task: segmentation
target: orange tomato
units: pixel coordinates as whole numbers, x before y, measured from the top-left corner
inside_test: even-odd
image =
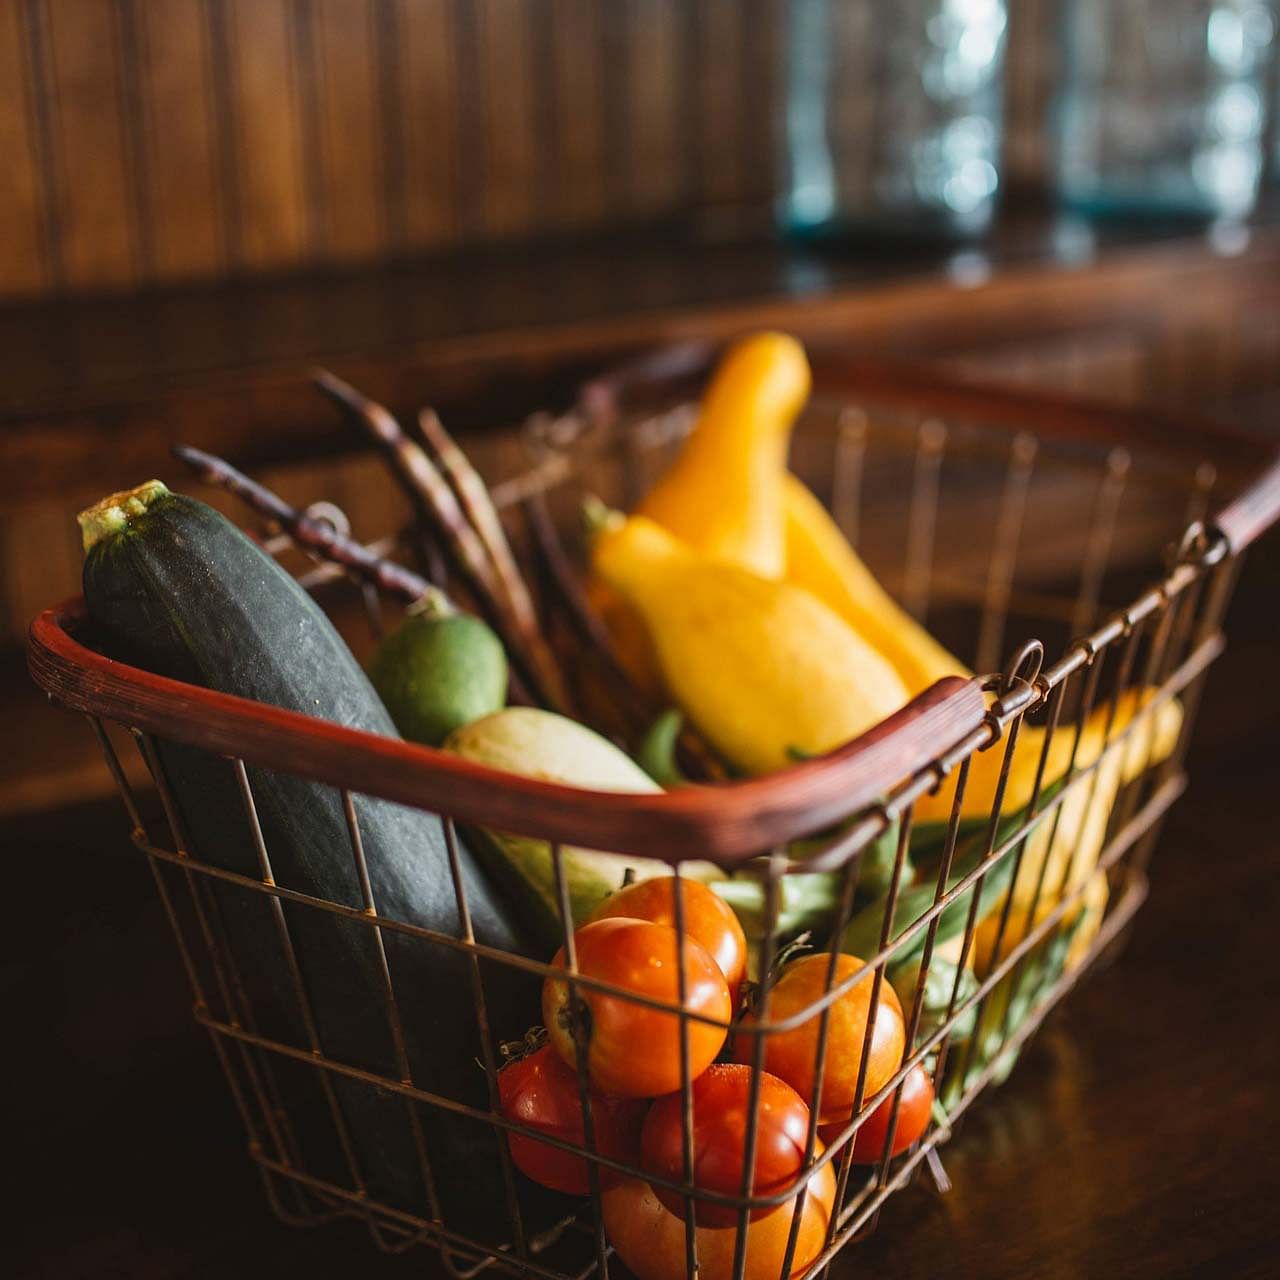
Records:
[[[932,1079],[922,1066],[917,1064],[903,1080],[890,1157],[894,1157],[904,1152],[924,1134],[930,1120],[934,1098]],[[893,1107],[894,1094],[890,1093],[863,1123],[855,1135],[852,1146],[852,1161],[857,1164],[878,1164],[883,1154]],[[842,1133],[849,1123],[847,1119],[819,1127],[819,1136],[829,1145]]]
[[[709,952],[724,974],[731,993],[736,995],[746,974],[747,946],[743,930],[733,909],[712,890],[694,880],[682,879],[681,884],[685,933]],[[608,918],[629,917],[675,927],[675,876],[660,876],[632,884],[610,895],[590,916],[590,921]]]
[[[873,984],[873,974],[869,972],[831,1005],[827,1049],[822,1084],[820,1120],[825,1123],[846,1118],[852,1113]],[[815,1062],[820,1023],[820,1010],[816,1010],[792,1030],[765,1034],[763,1068],[790,1084],[811,1107],[816,1093]],[[900,1002],[886,979],[880,985],[863,1096],[868,1099],[884,1085],[901,1064],[905,1043],[905,1029]],[[768,1021],[781,1021],[810,1009],[826,992],[827,954],[809,955],[788,964],[770,994]],[[855,956],[841,955],[838,959],[833,985],[854,975],[865,963]],[[733,1055],[738,1062],[751,1063],[755,1036],[735,1036]]]
[[[601,1192],[605,1232],[625,1266],[640,1280],[686,1280],[685,1223],[663,1206],[649,1184],[639,1179],[623,1179]],[[796,1205],[793,1199],[748,1224],[744,1280],[779,1280]],[[835,1197],[835,1177],[829,1163],[810,1177],[790,1275],[803,1272],[822,1251]],[[737,1227],[698,1227],[696,1231],[699,1271],[697,1280],[732,1280]]]
[[[594,1090],[624,1097],[652,1097],[678,1090],[681,1086],[678,945],[675,929],[647,921],[619,917],[586,924],[574,934],[579,973],[670,1005],[670,1011],[649,1008],[622,997],[578,987],[585,1010],[587,1069]],[[718,965],[701,945],[686,937],[681,953],[686,980],[686,1009],[725,1024],[718,1026],[696,1021],[688,1022],[689,1068],[694,1079],[714,1061],[725,1040],[732,1007],[728,986]],[[576,1066],[577,1056],[570,1013],[568,982],[549,975],[543,986],[542,1009],[551,1044],[567,1063]],[[551,964],[564,968],[563,949]]]

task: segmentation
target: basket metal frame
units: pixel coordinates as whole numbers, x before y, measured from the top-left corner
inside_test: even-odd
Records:
[[[1200,471],[1187,509],[1193,517],[1161,580],[1075,642],[1050,666],[1038,640],[1021,645],[1002,672],[985,680],[942,680],[897,715],[832,755],[767,778],[649,796],[613,796],[516,779],[431,751],[170,681],[111,661],[81,643],[84,609],[78,600],[42,613],[30,629],[31,673],[56,703],[87,715],[124,802],[135,845],[147,859],[191,988],[194,1018],[208,1033],[275,1212],[295,1226],[359,1216],[385,1252],[431,1243],[458,1280],[492,1267],[551,1280],[608,1277],[612,1256],[599,1209],[602,1178],[641,1171],[597,1152],[582,1067],[583,1145],[563,1142],[500,1115],[497,1088],[498,1056],[480,961],[567,977],[576,1017],[583,993],[602,992],[670,1013],[680,1026],[685,1168],[682,1182],[644,1175],[686,1200],[685,1263],[691,1277],[697,1265],[696,1205],[714,1203],[737,1211],[732,1280],[743,1280],[751,1212],[796,1202],[780,1277],[790,1275],[811,1180],[830,1164],[837,1183],[822,1250],[807,1266],[816,1276],[845,1245],[873,1225],[884,1201],[936,1157],[956,1122],[1054,1006],[1119,936],[1147,894],[1147,866],[1163,817],[1185,787],[1183,761],[1205,672],[1223,650],[1221,622],[1243,551],[1280,509],[1280,470],[1263,449],[1236,435],[1214,433],[1192,444],[1242,465],[1251,483],[1208,524],[1202,521],[1208,488]],[[769,1017],[770,979],[761,983],[755,1024],[733,1029],[754,1041],[745,1167],[752,1168],[765,1040],[818,1017],[815,1075],[826,1065],[830,1008],[853,984],[871,980],[871,1026],[892,958],[923,932],[919,979],[905,1019],[908,1051],[888,1082],[866,1097],[870,1038],[864,1038],[851,1120],[825,1150],[817,1149],[818,1101],[813,1105],[803,1175],[773,1195],[714,1193],[694,1187],[688,1027],[704,1018],[681,1005],[654,1002],[578,972],[562,851],[571,844],[667,858],[681,887],[681,862],[695,856],[754,871],[764,880],[765,923],[756,970],[773,973],[781,878],[794,872],[839,871],[842,896],[831,933],[824,995],[788,1018]],[[1072,890],[1073,852],[1055,888],[1041,870],[1022,940],[1002,951],[1021,857],[1035,828],[1048,823],[1054,835],[1067,798],[1096,785],[1105,753],[1129,739],[1142,720],[1115,728],[1119,698],[1135,684],[1158,690],[1142,714],[1178,695],[1186,715],[1173,757],[1119,797],[1097,865],[1118,888],[1084,960],[1051,981],[1016,1028],[1004,1012],[1001,1049],[969,1080],[973,1039],[963,1052],[960,1100],[901,1157],[889,1158],[903,1081],[922,1062],[942,1085],[960,1020],[982,1015],[992,993],[1007,978],[1016,992],[1029,958],[1082,902],[1087,880]],[[1151,423],[1032,396],[997,397],[967,388],[933,387],[840,367],[819,372],[819,387],[851,401],[836,440],[837,505],[855,513],[868,403],[922,403],[904,595],[927,593],[938,417],[968,408],[1000,426],[1032,421],[1055,432],[1100,436],[1128,427],[1150,440]],[[381,940],[388,930],[469,955],[487,1089],[485,1107],[433,1092],[415,1083],[405,1046],[404,1019]],[[378,944],[380,991],[396,1051],[398,1075],[374,1073],[325,1055],[283,904],[339,915],[371,931]],[[565,969],[481,945],[474,938],[460,860],[458,826],[471,822],[549,840],[560,902]],[[282,768],[339,789],[362,900],[358,906],[317,899],[275,882],[246,766]],[[355,795],[362,793],[415,805],[441,815],[461,929],[456,936],[381,915],[371,890]],[[510,1241],[498,1248],[470,1238],[444,1223],[419,1110],[423,1105],[470,1116],[498,1133]],[[203,862],[188,838],[156,752],[157,736],[205,748],[231,759],[261,872],[255,879]],[[218,880],[269,900],[306,1034],[304,1044],[288,1044],[261,1033],[211,887]],[[403,1097],[422,1178],[422,1213],[379,1202],[369,1194],[333,1086],[339,1076]],[[918,1032],[941,912],[969,896],[962,951],[972,946],[982,882],[1006,858],[1014,865],[995,935],[995,965],[969,996],[953,987],[945,1018],[925,1037]],[[587,1158],[592,1203],[534,1237],[525,1221],[504,1132],[519,1132]],[[580,433],[615,423],[633,380],[654,374],[643,367],[586,388],[575,417],[535,423],[540,440],[559,439],[533,471],[494,491],[512,508],[563,480]],[[932,905],[905,925],[894,920],[916,800],[954,773],[958,781]],[[349,1185],[318,1177],[304,1166],[273,1067],[284,1058],[315,1069],[347,1167]],[[864,850],[897,823],[899,835],[878,952],[849,977],[835,981],[840,936],[852,912]],[[989,652],[1005,628],[987,615],[1008,608],[1020,514],[1036,442],[1023,430],[1012,430],[980,643]],[[966,784],[975,753],[998,750],[1004,754],[981,859],[948,890]],[[1077,617],[1095,611],[1117,495],[1128,465],[1111,449],[1099,489]],[[997,839],[1014,748],[1028,716],[1044,717],[1044,739],[1030,806],[1012,833]],[[106,723],[127,727],[155,783],[165,818],[163,832],[149,831]],[[891,1099],[890,1129],[880,1161],[855,1175],[852,1140],[873,1109]],[[1072,756],[1061,790],[1042,795],[1046,760],[1067,702],[1076,709]],[[1098,705],[1107,707],[1106,749],[1077,769],[1081,724]],[[786,843],[841,824],[843,829],[817,853],[797,860]],[[660,373],[680,380],[699,364],[668,356]],[[684,937],[684,892],[676,892],[676,929]]]

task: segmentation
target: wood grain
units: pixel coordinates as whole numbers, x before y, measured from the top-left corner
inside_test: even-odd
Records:
[[[0,6],[0,153],[5,159],[0,171],[0,292],[11,294],[35,292],[46,286],[50,278],[43,243],[44,194],[38,163],[37,123],[34,113],[34,89],[22,6],[17,3]]]
[[[320,125],[320,184],[325,194],[324,257],[338,262],[371,258],[384,245],[387,222],[378,91],[374,0],[322,0],[312,6],[314,25],[313,55],[317,66]]]
[[[141,35],[140,95],[144,129],[153,275],[158,279],[177,280],[210,275],[225,267],[222,210],[219,194],[216,108],[211,80],[213,72],[204,0],[169,0],[164,4],[142,4],[135,7]]]
[[[564,225],[573,228],[599,224],[604,218],[608,205],[605,118],[601,109],[608,73],[599,54],[603,35],[603,18],[596,0],[551,0],[549,18],[552,36],[551,95],[554,103],[556,140],[553,205]]]
[[[210,0],[226,7],[230,61],[229,126],[233,131],[238,197],[234,238],[244,267],[261,269],[296,264],[308,257],[310,227],[315,211],[308,207],[307,181],[304,169],[304,129],[295,53],[295,32],[288,0]]]
[[[62,238],[61,253],[67,286],[80,290],[124,285],[138,281],[141,232],[129,190],[128,122],[122,118],[122,74],[117,10],[101,0],[46,0],[50,87],[56,141],[58,220]]]

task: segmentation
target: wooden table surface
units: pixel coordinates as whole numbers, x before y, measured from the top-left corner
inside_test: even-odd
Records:
[[[1002,1278],[1260,1276],[1280,1275],[1280,1023],[1276,917],[1280,907],[1280,841],[1273,811],[1280,784],[1280,693],[1268,670],[1273,659],[1280,538],[1255,550],[1230,619],[1231,648],[1209,684],[1192,763],[1192,787],[1171,818],[1153,864],[1153,890],[1118,962],[1085,984],[1048,1023],[1005,1087],[979,1102],[943,1155],[955,1189],[943,1198],[921,1183],[891,1200],[876,1234],[836,1264],[835,1276]],[[287,1275],[376,1279],[443,1274],[429,1253],[383,1258],[354,1224],[298,1233],[271,1219],[207,1042],[189,1020],[184,986],[144,865],[125,844],[123,816],[111,805],[11,823],[0,832],[9,878],[2,969],[8,1064],[2,1119],[8,1169],[3,1272],[19,1277],[272,1278]]]

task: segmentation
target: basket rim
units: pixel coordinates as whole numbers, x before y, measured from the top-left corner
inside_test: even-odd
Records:
[[[729,868],[799,837],[811,835],[866,809],[982,727],[988,709],[978,678],[945,677],[863,734],[825,756],[801,762],[765,776],[650,793],[613,793],[546,782],[483,766],[441,750],[367,732],[151,673],[99,654],[75,637],[88,618],[82,597],[75,597],[38,614],[28,632],[28,667],[33,679],[58,705],[262,767],[287,770],[312,780],[428,810],[467,824],[517,832],[558,843],[668,861],[708,860]]]

